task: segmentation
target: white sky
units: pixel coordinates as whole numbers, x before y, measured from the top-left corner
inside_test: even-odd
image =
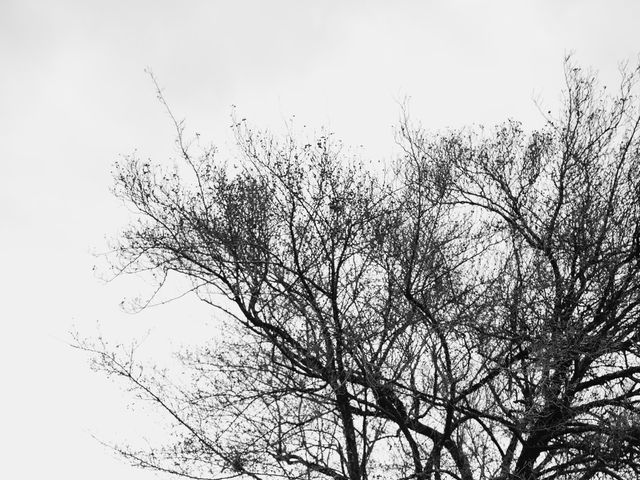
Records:
[[[562,82],[563,54],[575,50],[578,63],[596,68],[607,83],[615,82],[619,61],[637,61],[640,50],[640,1],[528,1],[279,1],[58,1],[0,0],[0,8],[0,284],[0,317],[4,325],[0,340],[2,477],[14,479],[148,479],[152,475],[129,468],[92,439],[91,432],[113,441],[143,434],[118,387],[88,370],[84,357],[63,344],[72,325],[91,335],[98,320],[103,330],[125,336],[153,328],[154,337],[170,336],[176,344],[209,318],[210,313],[186,300],[136,316],[124,315],[117,306],[125,295],[134,296],[146,286],[135,278],[104,285],[93,276],[91,250],[105,250],[104,235],[113,235],[127,219],[128,212],[109,194],[111,166],[119,155],[137,151],[160,161],[175,153],[171,124],[156,99],[144,67],[153,68],[175,113],[206,138],[222,144],[230,142],[229,117],[232,103],[255,126],[283,130],[284,120],[295,114],[297,125],[327,126],[348,144],[363,146],[370,156],[388,157],[393,149],[392,127],[399,115],[398,102],[410,95],[412,117],[433,129],[480,123],[494,124],[510,117],[535,125],[539,118],[533,98],[555,108]]]

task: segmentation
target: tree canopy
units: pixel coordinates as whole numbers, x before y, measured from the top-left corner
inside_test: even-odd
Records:
[[[630,478],[640,475],[640,159],[637,70],[625,70],[618,90],[609,94],[593,74],[567,63],[562,107],[556,115],[546,114],[544,128],[529,133],[515,120],[491,129],[465,129],[431,135],[403,117],[397,132],[401,155],[387,167],[373,168],[326,133],[310,141],[259,133],[240,121],[234,125],[240,159],[236,169],[228,168],[213,148],[196,153],[186,145],[181,124],[177,123],[183,166],[172,170],[131,157],[117,166],[115,193],[137,212],[137,219],[121,233],[113,261],[122,273],[153,272],[161,282],[171,271],[192,280],[194,293],[228,320],[225,341],[216,330],[217,345],[185,352],[182,358],[192,375],[188,388],[179,388],[136,368],[130,358],[85,342],[81,347],[94,352],[97,367],[125,379],[142,397],[152,401],[176,426],[174,443],[143,451],[119,450],[136,465],[187,478],[396,479],[516,480]]]

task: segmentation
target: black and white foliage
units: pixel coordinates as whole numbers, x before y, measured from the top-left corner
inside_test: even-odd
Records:
[[[121,234],[113,263],[124,272],[151,272],[161,279],[173,271],[192,280],[195,293],[229,320],[224,342],[182,354],[192,382],[178,386],[138,368],[130,358],[89,342],[79,346],[93,352],[96,366],[125,379],[133,390],[159,407],[176,426],[174,443],[144,451],[119,450],[136,465],[193,479],[274,478],[515,480],[633,478],[640,474],[640,159],[637,71],[624,72],[619,91],[607,93],[593,75],[567,63],[563,108],[539,131],[528,133],[514,120],[496,128],[431,135],[403,119],[397,135],[403,154],[383,172],[368,167],[326,134],[309,143],[257,133],[241,121],[234,127],[241,159],[238,169],[227,169],[212,148],[196,155],[187,147],[178,122],[178,142],[186,168],[170,171],[132,157],[116,168],[116,194],[138,213],[138,219]]]

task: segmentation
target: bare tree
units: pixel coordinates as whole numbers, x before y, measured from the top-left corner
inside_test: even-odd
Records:
[[[357,480],[379,478],[493,480],[632,478],[639,475],[640,423],[640,145],[637,134],[640,114],[634,93],[638,71],[624,71],[619,92],[608,96],[592,74],[567,63],[563,108],[557,116],[548,115],[544,129],[528,134],[513,120],[495,129],[430,135],[403,118],[398,137],[403,154],[388,171],[372,171],[327,134],[307,144],[255,132],[240,121],[235,126],[241,160],[235,174],[216,159],[214,149],[193,156],[178,122],[178,142],[188,171],[166,171],[132,157],[116,168],[117,194],[138,212],[140,218],[121,235],[115,260],[123,273],[150,271],[162,278],[173,271],[192,279],[195,294],[229,318],[226,342],[182,355],[193,376],[187,388],[143,373],[131,360],[101,345],[80,344],[94,353],[95,366],[123,378],[142,396],[157,404],[177,426],[175,443],[145,451],[120,450],[134,464],[188,478],[327,478]]]

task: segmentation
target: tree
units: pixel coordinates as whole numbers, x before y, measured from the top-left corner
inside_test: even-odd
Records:
[[[166,412],[177,427],[175,443],[143,451],[119,450],[136,465],[189,478],[325,478],[360,480],[377,478],[495,480],[631,478],[640,474],[640,174],[639,111],[634,93],[639,71],[625,71],[618,94],[609,96],[592,75],[568,63],[565,68],[566,83],[562,110],[539,130],[528,134],[513,120],[494,129],[430,135],[403,117],[398,136],[402,154],[392,168],[372,170],[327,134],[308,144],[255,132],[242,121],[234,124],[241,160],[235,172],[218,161],[212,148],[195,155],[185,142],[181,123],[175,123],[185,169],[167,170],[132,157],[116,168],[116,193],[138,212],[138,220],[122,233],[114,260],[122,273],[153,272],[161,281],[172,271],[191,280],[197,297],[230,318],[224,342],[182,356],[192,375],[188,389],[146,374],[129,359],[101,345],[79,344],[94,353],[95,366],[125,379],[134,390]]]

